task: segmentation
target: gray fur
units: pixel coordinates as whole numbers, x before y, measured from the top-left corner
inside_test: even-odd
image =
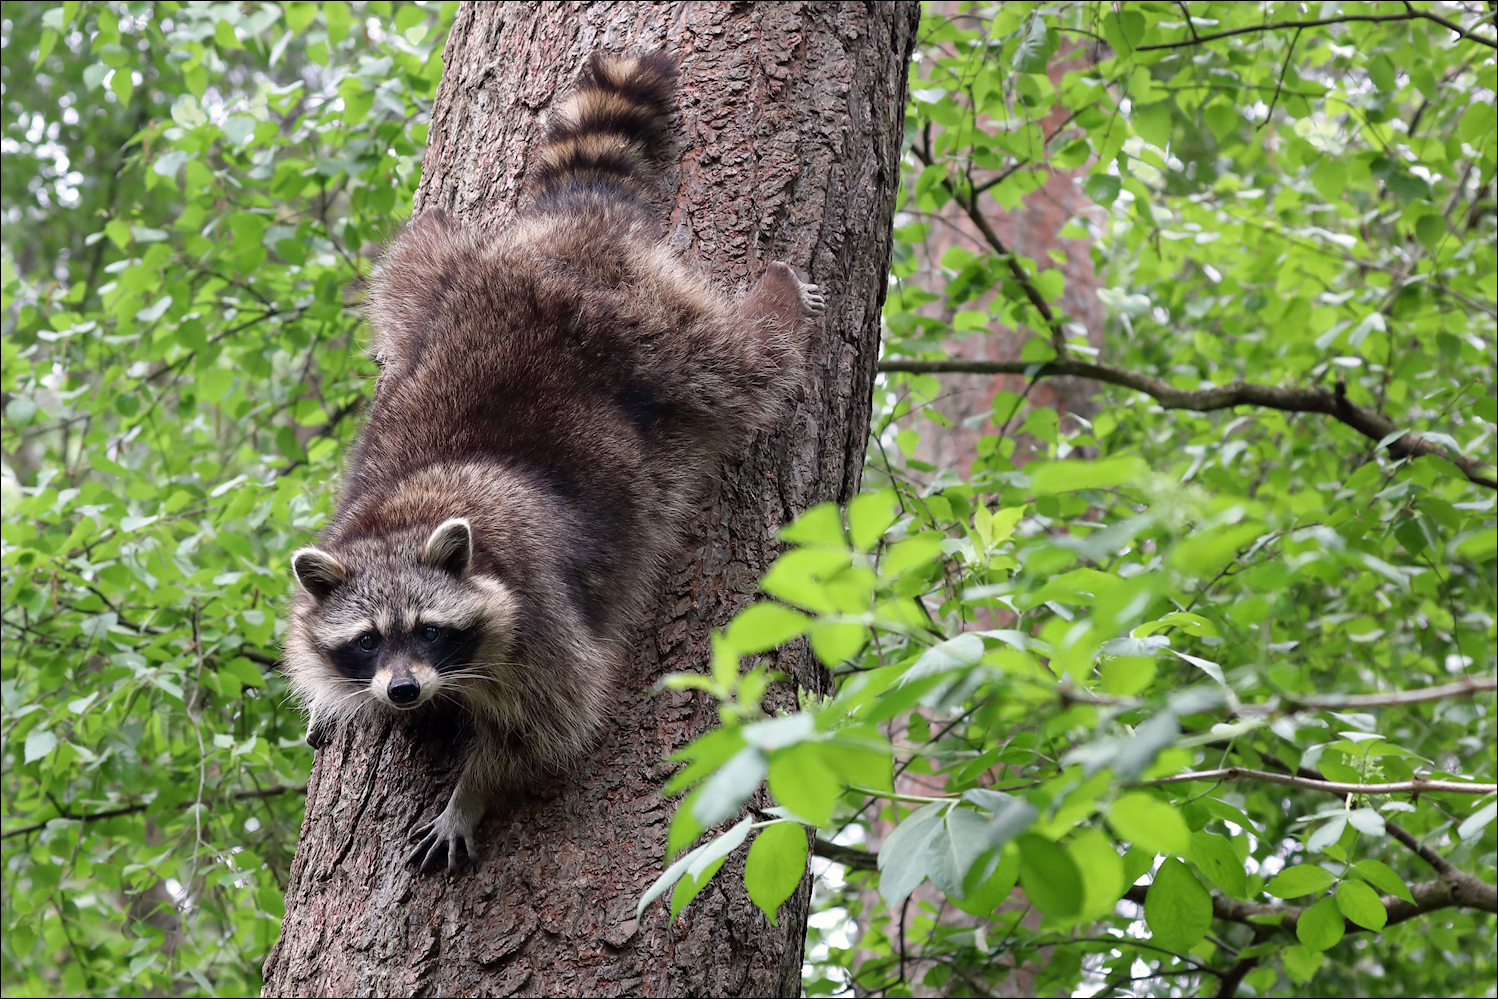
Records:
[[[515,797],[540,775],[561,772],[589,750],[617,676],[624,642],[654,595],[658,572],[722,458],[739,452],[753,433],[774,427],[803,378],[810,331],[823,299],[785,264],[772,263],[756,289],[735,305],[662,246],[659,224],[642,199],[668,120],[675,68],[656,54],[628,61],[596,56],[552,124],[533,182],[535,202],[507,231],[489,241],[432,210],[413,220],[390,249],[371,288],[372,353],[382,366],[371,416],[350,459],[338,512],[318,545],[292,556],[298,582],[286,642],[287,675],[310,714],[309,742],[372,711],[422,711],[436,699],[455,701],[473,723],[472,749],[446,810],[421,830],[410,860],[426,871],[477,857],[473,831],[487,809]]]

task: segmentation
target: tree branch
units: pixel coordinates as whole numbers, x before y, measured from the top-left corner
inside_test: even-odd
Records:
[[[1433,911],[1450,907],[1473,908],[1488,912],[1498,912],[1498,888],[1471,875],[1458,871],[1452,875],[1410,885],[1409,889],[1414,902],[1390,895],[1380,896],[1389,918],[1386,925],[1394,925]],[[1277,920],[1280,928],[1293,933],[1299,917],[1309,907],[1241,901],[1219,895],[1212,895],[1213,917],[1227,921],[1262,925],[1267,921]],[[1122,898],[1143,905],[1149,887],[1135,885]],[[1363,932],[1367,928],[1345,920],[1346,932]]]
[[[1413,835],[1394,822],[1385,820],[1385,831],[1424,860],[1443,877],[1460,876],[1461,872],[1430,846],[1420,843]]]
[[[1448,684],[1383,693],[1360,695],[1329,695],[1303,698],[1283,697],[1298,709],[1321,710],[1398,706],[1467,695],[1482,691],[1498,690],[1498,675],[1486,677],[1470,677]],[[1254,713],[1246,706],[1237,713]]]
[[[282,661],[279,657],[275,657],[242,647],[234,651],[234,655],[240,656],[260,665],[279,671],[282,667]]]
[[[1268,702],[1259,704],[1241,704],[1231,708],[1233,715],[1264,715],[1305,710],[1329,710],[1397,706],[1470,695],[1477,692],[1498,689],[1498,676],[1487,677],[1471,677],[1449,684],[1366,695],[1338,694],[1304,698],[1281,694]],[[1133,708],[1144,706],[1147,702],[1137,698],[1100,695],[1074,686],[1068,682],[1059,686],[1057,692],[1063,703],[1082,703]]]
[[[1136,46],[1135,51],[1150,51],[1189,47],[1237,35],[1294,28],[1299,29],[1354,22],[1394,22],[1416,20],[1428,20],[1441,25],[1461,37],[1498,50],[1498,41],[1468,31],[1452,21],[1428,11],[1412,10],[1402,14],[1372,15],[1350,15],[1302,21],[1283,21],[1247,26],[1206,35],[1197,36],[1193,30],[1193,37],[1176,42]]]
[[[880,372],[933,373],[1010,374],[1044,377],[1071,375],[1134,389],[1152,397],[1164,408],[1208,412],[1247,404],[1289,412],[1312,412],[1330,416],[1353,428],[1370,440],[1381,441],[1399,429],[1392,421],[1377,412],[1357,406],[1348,399],[1341,383],[1333,390],[1316,387],[1280,387],[1237,382],[1201,390],[1180,390],[1157,378],[1103,364],[1061,358],[1048,362],[988,361],[884,360],[877,365]],[[1389,453],[1396,458],[1436,455],[1458,467],[1473,482],[1498,491],[1498,478],[1484,473],[1485,462],[1452,452],[1413,433],[1405,433],[1388,444]]]
[[[1051,341],[1059,356],[1065,354],[1065,334],[1059,319],[1011,250],[1004,244],[978,206],[976,197],[959,192],[947,177],[940,184],[963,210],[995,253],[1003,256],[1008,270],[1031,304],[1041,316],[1051,335]],[[930,166],[933,161],[928,153],[915,146],[911,150],[923,164]]]
[[[1480,795],[1498,793],[1498,784],[1461,781],[1424,779],[1376,784],[1367,784],[1322,780],[1299,776],[1239,767],[1227,767],[1212,770],[1183,773],[1144,782],[1143,786],[1156,786],[1194,781],[1216,781],[1232,779],[1245,779],[1340,794],[1380,795],[1388,794],[1452,793]]]
[[[154,802],[145,802],[92,813],[77,814],[68,812],[54,804],[59,814],[52,818],[7,830],[0,834],[0,840],[37,831],[58,818],[73,821],[92,822],[146,811]],[[306,794],[307,784],[294,785],[279,785],[237,792],[230,796],[234,801],[268,798],[288,793]],[[196,798],[178,803],[177,807],[184,810],[198,803]]]
[[[813,851],[814,855],[842,865],[852,870],[872,871],[877,869],[877,853],[855,848],[842,846],[817,837]]]

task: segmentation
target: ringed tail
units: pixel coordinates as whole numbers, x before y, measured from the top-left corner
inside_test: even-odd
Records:
[[[674,106],[676,67],[670,58],[659,52],[626,59],[595,51],[570,94],[549,123],[540,162],[531,179],[537,201],[542,203],[575,194],[608,190],[636,199],[647,193],[668,134],[669,119]]]

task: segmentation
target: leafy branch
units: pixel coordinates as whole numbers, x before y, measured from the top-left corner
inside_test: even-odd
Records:
[[[1289,412],[1318,413],[1332,417],[1358,431],[1367,438],[1385,445],[1394,458],[1411,458],[1432,455],[1453,463],[1472,482],[1498,491],[1498,478],[1484,471],[1489,465],[1476,459],[1455,453],[1414,433],[1402,432],[1388,417],[1350,402],[1340,380],[1332,390],[1316,387],[1271,386],[1239,382],[1200,390],[1180,390],[1157,378],[1108,365],[1060,358],[1049,362],[1001,361],[881,360],[877,370],[888,373],[918,373],[1021,374],[1034,377],[1077,376],[1134,389],[1152,397],[1164,408],[1206,412],[1249,405]]]

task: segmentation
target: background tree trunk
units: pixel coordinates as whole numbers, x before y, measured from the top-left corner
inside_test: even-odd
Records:
[[[666,756],[715,724],[714,707],[689,692],[649,692],[661,673],[705,667],[710,632],[746,604],[777,550],[773,533],[801,509],[856,493],[864,457],[904,120],[906,67],[919,14],[915,3],[592,3],[467,4],[459,11],[448,42],[417,207],[440,205],[469,226],[501,227],[516,211],[542,116],[567,89],[589,52],[665,49],[681,65],[676,168],[667,173],[661,205],[670,243],[728,291],[741,292],[775,259],[785,260],[822,285],[831,297],[805,397],[779,435],[756,442],[748,459],[728,469],[665,581],[659,613],[639,632],[638,655],[596,752],[566,780],[509,814],[490,816],[480,828],[481,869],[452,881],[416,876],[402,866],[410,828],[439,810],[454,781],[461,746],[392,721],[342,730],[315,761],[280,939],[265,963],[265,995],[798,995],[810,883],[806,878],[772,927],[742,891],[742,851],[672,926],[660,901],[636,924],[635,903],[661,870],[671,806],[659,795],[673,768]],[[804,649],[791,649],[777,665],[804,686],[820,690],[826,680]]]

